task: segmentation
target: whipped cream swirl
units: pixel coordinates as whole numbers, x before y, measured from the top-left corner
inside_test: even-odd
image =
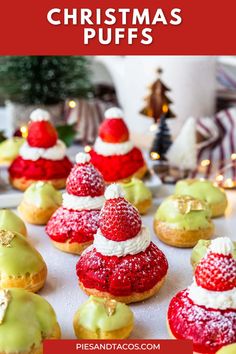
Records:
[[[105,199],[103,195],[101,196],[94,197],[88,196],[77,196],[67,193],[63,193],[62,197],[63,199],[63,205],[66,209],[79,210],[77,211],[86,210],[92,210],[101,209],[104,203]]]
[[[134,237],[130,239],[123,241],[116,241],[110,240],[103,236],[100,229],[98,229],[94,237],[94,241],[93,246],[97,249],[95,250],[105,256],[114,256],[121,257],[125,256],[129,254],[134,255],[146,250],[149,245],[150,245],[151,239],[149,231],[145,226],[142,226],[140,232]]]
[[[125,142],[121,143],[109,143],[105,142],[99,137],[97,137],[97,138],[94,145],[94,150],[99,154],[103,156],[123,155],[127,154],[128,153],[132,150],[134,146],[132,142],[129,140]]]
[[[219,237],[213,240],[212,241],[208,249],[208,253],[211,252],[218,254],[228,255],[233,254],[234,246],[232,241],[227,237]]]
[[[203,288],[197,285],[195,278],[193,283],[189,288],[189,297],[194,303],[195,304],[200,306],[204,306],[207,308],[218,309],[222,310],[231,309],[236,309],[236,288],[226,291],[211,291]]]
[[[31,147],[28,143],[27,140],[21,147],[19,155],[25,160],[28,160],[35,161],[41,158],[57,161],[55,160],[61,160],[65,157],[66,153],[66,147],[64,143],[60,140],[57,140],[57,144],[52,147],[48,148]]]

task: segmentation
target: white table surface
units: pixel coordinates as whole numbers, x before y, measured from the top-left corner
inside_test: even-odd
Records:
[[[153,207],[149,213],[143,217],[143,223],[150,228],[153,242],[163,251],[167,257],[169,264],[169,270],[167,280],[158,294],[150,299],[143,302],[131,305],[135,315],[135,326],[131,338],[140,339],[154,339],[169,338],[166,327],[166,316],[168,305],[173,295],[180,290],[191,284],[193,275],[190,263],[191,249],[178,249],[162,244],[155,236],[153,230],[153,216],[158,204],[163,197],[171,193],[171,187],[160,187],[158,194],[159,199],[155,199]],[[79,257],[61,252],[52,246],[49,239],[45,233],[44,228],[39,226],[27,225],[29,239],[42,255],[47,263],[48,269],[48,276],[45,288],[38,293],[49,301],[56,311],[62,331],[62,337],[66,339],[75,339],[72,325],[73,317],[76,311],[81,304],[88,298],[80,289],[78,285],[75,267]],[[230,205],[224,218],[215,219],[215,236],[228,236],[236,241],[236,191],[231,191],[227,193]]]

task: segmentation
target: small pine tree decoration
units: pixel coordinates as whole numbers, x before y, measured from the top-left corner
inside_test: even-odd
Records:
[[[160,120],[159,128],[158,129],[153,142],[150,152],[150,157],[154,160],[166,160],[165,155],[172,143],[171,135],[167,124],[165,115],[163,114]]]
[[[85,57],[71,56],[6,56],[0,58],[0,97],[3,101],[7,99],[13,102],[28,105],[52,105],[61,102],[70,97],[86,97],[91,90],[91,83],[89,77],[89,70],[88,61]]]
[[[170,110],[169,106],[172,102],[168,96],[167,97],[166,93],[171,90],[161,81],[162,68],[158,68],[157,73],[158,73],[158,77],[156,81],[150,86],[150,89],[151,93],[144,99],[146,103],[145,107],[140,111],[140,113],[150,118],[154,118],[153,119],[156,124],[160,119],[163,113],[166,112],[166,118],[175,118],[175,117],[174,113]]]

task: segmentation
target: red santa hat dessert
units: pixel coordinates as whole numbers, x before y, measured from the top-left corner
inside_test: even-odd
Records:
[[[233,244],[229,238],[221,237],[212,241],[210,246],[206,255],[197,266],[195,270],[195,275],[193,284],[187,289],[178,293],[171,301],[168,312],[168,323],[171,334],[174,338],[181,339],[187,339],[193,341],[193,345],[194,353],[214,354],[223,346],[236,342],[236,261],[233,257]]]
[[[101,211],[99,219],[99,228],[94,237],[94,244],[82,254],[77,264],[77,272],[80,286],[87,294],[101,297],[108,298],[127,303],[141,301],[152,296],[159,290],[163,283],[167,273],[168,265],[165,255],[150,241],[150,234],[148,229],[143,225],[138,211],[127,201],[123,197],[122,191],[120,186],[113,184],[107,188],[105,195],[106,201]]]
[[[81,252],[93,242],[94,235],[98,228],[98,222],[99,214],[105,199],[104,198],[105,183],[102,176],[90,162],[90,155],[83,153],[79,153],[76,157],[76,164],[71,171],[66,183],[66,191],[63,195],[63,205],[53,214],[46,227],[46,231],[54,245],[61,250],[65,252],[80,254]]]
[[[92,162],[97,169],[103,174],[105,181],[109,183],[130,179],[134,177],[142,178],[146,172],[147,168],[141,152],[138,148],[134,146],[129,137],[129,131],[123,119],[123,112],[118,108],[112,107],[105,112],[105,119],[100,126],[99,131],[99,135],[96,140],[93,148],[90,153],[91,154]]]
[[[60,189],[65,187],[66,179],[72,167],[72,164],[66,156],[66,147],[64,143],[58,139],[57,133],[50,121],[50,115],[48,112],[41,109],[37,109],[32,112],[30,118],[31,120],[28,127],[28,136],[26,141],[21,148],[19,155],[13,162],[9,169],[10,181],[14,187],[24,191],[28,186],[37,181],[41,180],[52,183],[55,188]]]

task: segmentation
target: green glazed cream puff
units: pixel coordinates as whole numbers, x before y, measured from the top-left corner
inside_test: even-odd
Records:
[[[132,178],[131,180],[126,183],[125,182],[121,183],[119,183],[121,186],[124,192],[124,196],[126,200],[128,200],[131,204],[137,208],[140,214],[146,214],[149,208],[151,207],[152,203],[152,196],[151,192],[146,186],[142,180],[136,178]]]
[[[27,231],[26,227],[24,223],[14,212],[9,209],[0,209],[0,229],[2,229],[19,233],[24,236],[27,236]]]
[[[22,289],[2,289],[0,292],[0,301],[1,305],[0,318],[0,353],[3,354],[43,354],[43,339],[60,339],[61,333],[59,325],[54,311],[50,304],[43,298],[38,295],[28,292]]]
[[[212,241],[210,240],[199,240],[195,247],[193,248],[191,256],[191,263],[194,268],[196,267],[196,266],[200,261],[206,254],[209,247]],[[234,242],[233,241],[234,247],[233,255],[236,260],[236,242]]]
[[[54,212],[61,206],[62,202],[62,197],[61,192],[55,189],[50,183],[40,181],[30,185],[24,193],[23,199],[18,208],[18,210],[24,219],[29,223],[39,225],[45,225],[48,221]]]
[[[0,288],[21,288],[32,292],[36,292],[43,287],[46,280],[47,272],[47,267],[42,257],[39,253],[27,240],[27,239],[18,233],[5,230],[0,230]]]
[[[18,137],[14,137],[3,141],[4,142],[0,143],[0,165],[5,166],[9,166],[16,157],[18,156],[19,152],[19,151],[25,140],[25,139]]]
[[[175,247],[193,247],[201,239],[205,239],[207,240],[211,238],[214,232],[214,226],[211,220],[211,212],[207,203],[189,196],[172,195],[164,200],[159,207],[154,218],[154,229],[158,238],[165,243]]]
[[[210,206],[212,214],[212,217],[218,217],[224,215],[228,203],[225,191],[217,186],[214,185],[211,181],[207,180],[190,179],[186,179],[178,182],[175,189],[175,194],[180,195],[189,195],[193,197],[207,202]]]
[[[222,347],[219,351],[218,350],[216,354],[235,354],[236,352],[236,343],[235,343]]]
[[[114,300],[94,297],[95,296],[90,296],[89,300],[79,308],[74,317],[74,322],[73,322],[75,334],[78,339],[123,339],[128,338],[133,328],[134,324],[134,317],[132,312],[126,304],[118,302]]]

